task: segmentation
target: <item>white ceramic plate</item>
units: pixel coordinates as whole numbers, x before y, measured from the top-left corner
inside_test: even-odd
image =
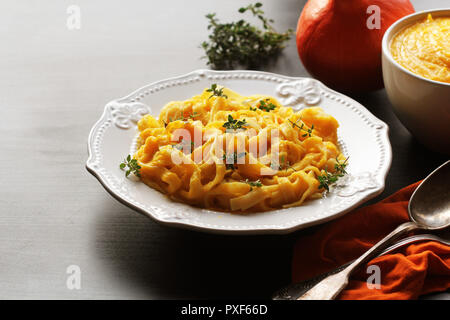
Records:
[[[382,192],[386,175],[391,163],[391,149],[388,137],[388,127],[357,102],[328,88],[318,81],[310,78],[297,78],[256,71],[221,71],[199,70],[185,75],[153,83],[142,88],[121,99],[114,100],[106,105],[103,114],[91,130],[88,142],[89,157],[85,166],[100,182],[109,193],[124,204],[164,224],[210,232],[242,234],[285,233],[333,219],[347,212]],[[283,104],[297,110],[310,106],[319,106],[337,119],[340,125],[338,132],[339,142],[344,155],[349,156],[348,175],[322,199],[310,201],[298,207],[245,215],[218,212],[193,207],[172,201],[162,194],[133,178],[125,178],[124,172],[118,166],[125,156],[136,151],[137,121],[145,114],[157,115],[165,104],[173,100],[185,100],[201,92],[213,83],[225,86],[243,95],[265,94],[274,96]]]

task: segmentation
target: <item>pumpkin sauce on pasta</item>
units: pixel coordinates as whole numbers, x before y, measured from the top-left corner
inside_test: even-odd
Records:
[[[257,211],[264,211],[301,205],[306,200],[321,197],[325,189],[321,177],[330,176],[346,161],[337,144],[338,121],[318,107],[313,107],[294,112],[291,108],[282,106],[275,98],[263,95],[242,96],[228,89],[213,85],[211,89],[205,89],[203,93],[187,100],[170,102],[162,110],[158,118],[146,114],[138,123],[140,147],[134,156],[140,167],[140,178],[147,185],[160,191],[174,200],[196,206],[215,210],[241,213]]]

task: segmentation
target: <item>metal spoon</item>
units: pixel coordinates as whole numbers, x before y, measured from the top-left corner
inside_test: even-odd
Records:
[[[375,245],[360,257],[343,270],[322,280],[304,294],[297,299],[299,300],[330,300],[336,297],[348,283],[349,275],[359,266],[369,261],[386,247],[407,233],[414,230],[438,230],[446,228],[450,225],[450,161],[447,161],[424,179],[411,196],[408,207],[408,213],[411,221],[402,224]]]
[[[343,270],[354,261],[351,261],[323,274],[314,277],[297,283],[291,284],[287,286],[282,288],[274,293],[272,297],[273,300],[295,300],[318,283],[324,279]],[[450,245],[450,234],[447,233],[444,239],[442,236],[438,236],[434,234],[419,234],[408,237],[400,240],[384,250],[376,256],[380,256],[391,253],[396,250],[404,246],[408,245],[412,243],[423,241],[435,241],[446,245]]]

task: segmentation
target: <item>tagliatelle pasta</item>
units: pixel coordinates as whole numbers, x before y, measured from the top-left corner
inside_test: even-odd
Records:
[[[318,177],[325,172],[334,172],[336,163],[346,160],[337,146],[337,134],[338,122],[319,107],[306,108],[296,113],[291,108],[282,106],[275,98],[263,95],[243,96],[223,87],[217,96],[210,90],[184,101],[169,102],[162,110],[158,119],[150,115],[144,116],[138,123],[140,146],[134,156],[140,167],[140,177],[143,182],[167,195],[174,200],[200,207],[223,211],[243,212],[262,211],[301,205],[305,200],[320,197],[324,189],[319,189],[320,183]]]

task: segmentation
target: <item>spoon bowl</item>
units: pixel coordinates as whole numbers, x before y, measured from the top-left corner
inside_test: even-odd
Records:
[[[420,226],[421,228],[429,230],[435,230],[445,228],[450,225],[450,161],[448,161],[435,170],[426,178],[422,182],[417,188],[412,195],[408,207],[408,212],[411,220]]]

